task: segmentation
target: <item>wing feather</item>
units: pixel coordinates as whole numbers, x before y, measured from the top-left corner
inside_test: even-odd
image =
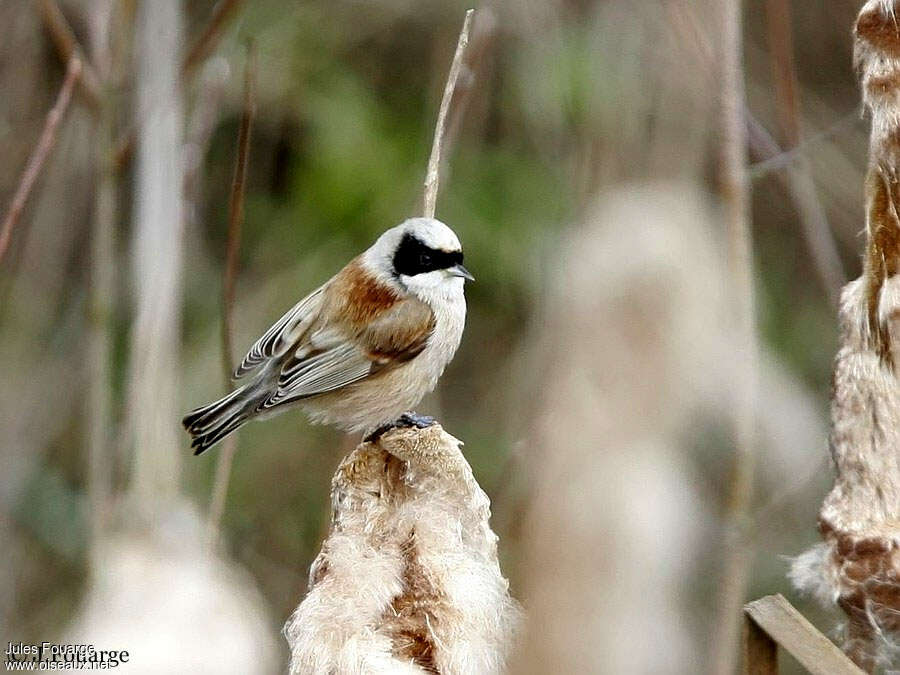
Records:
[[[240,379],[254,371],[263,363],[275,357],[283,355],[290,347],[314,321],[317,317],[322,299],[322,288],[319,288],[301,300],[269,328],[253,345],[243,358],[240,364],[233,373],[234,379]]]
[[[371,374],[374,363],[357,345],[351,342],[346,342],[298,361],[286,364],[281,373],[276,391],[263,404],[262,408],[268,408],[288,400],[302,398],[335,390],[362,379]]]
[[[416,299],[405,299],[397,303],[371,322],[362,330],[354,331],[347,325],[335,324],[326,325],[317,330],[313,329],[291,356],[282,363],[276,391],[261,405],[263,409],[289,401],[333,391],[364,379],[394,365],[408,361],[423,351],[434,327],[434,317],[429,307]]]

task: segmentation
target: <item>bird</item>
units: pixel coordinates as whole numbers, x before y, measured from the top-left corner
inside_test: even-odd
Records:
[[[265,419],[289,408],[300,407],[313,423],[332,425],[348,433],[363,431],[371,437],[392,426],[428,426],[434,419],[408,412],[433,390],[461,342],[466,317],[465,282],[475,280],[463,264],[463,251],[458,237],[450,227],[435,218],[413,217],[381,234],[371,246],[344,266],[336,275],[294,305],[255,342],[232,374],[235,381],[248,380],[223,398],[189,412],[181,422],[191,437],[195,456],[200,454],[252,419]]]

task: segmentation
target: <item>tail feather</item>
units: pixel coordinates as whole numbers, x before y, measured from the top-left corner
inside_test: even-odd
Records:
[[[234,419],[230,422],[217,427],[213,430],[204,434],[192,437],[191,447],[194,451],[195,456],[201,454],[244,424],[250,417],[246,414],[241,414],[239,418]]]
[[[241,398],[247,387],[241,387],[222,398],[192,411],[185,415],[181,423],[187,431],[193,435],[205,432],[232,408],[241,403]]]
[[[192,438],[191,447],[195,449],[194,454],[199,455],[238,428],[255,415],[258,399],[252,392],[247,391],[250,385],[245,385],[219,400],[192,411],[183,417],[182,424]]]

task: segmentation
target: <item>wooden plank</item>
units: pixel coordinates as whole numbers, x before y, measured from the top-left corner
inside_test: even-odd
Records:
[[[778,675],[777,644],[745,611],[743,630],[743,675]]]
[[[814,675],[864,675],[864,671],[859,668],[837,647],[819,631],[782,596],[780,594],[767,596],[747,604],[744,608],[745,614],[762,630],[796,659],[806,670]]]

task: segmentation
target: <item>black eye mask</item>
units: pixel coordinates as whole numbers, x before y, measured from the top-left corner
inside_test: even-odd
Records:
[[[396,274],[410,276],[442,269],[447,269],[463,262],[463,255],[461,251],[449,252],[428,247],[412,234],[406,233],[403,238],[394,256],[393,265]]]

